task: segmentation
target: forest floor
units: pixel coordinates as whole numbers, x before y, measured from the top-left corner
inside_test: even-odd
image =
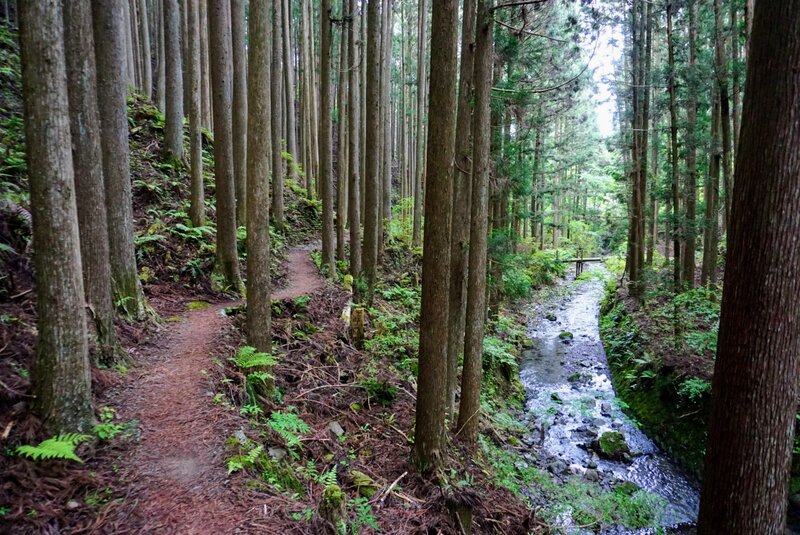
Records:
[[[232,434],[238,422],[220,405],[210,403],[209,377],[207,371],[211,366],[218,336],[229,320],[223,311],[239,302],[222,302],[189,312],[179,321],[173,316],[173,325],[136,350],[137,368],[129,373],[125,383],[110,393],[105,401],[119,408],[118,417],[122,420],[136,420],[142,436],[133,449],[119,461],[120,479],[129,487],[125,505],[116,517],[120,523],[113,526],[112,532],[121,533],[131,525],[129,515],[136,519],[137,531],[165,533],[217,533],[230,532],[254,513],[250,504],[236,498],[240,495],[228,486],[229,478],[225,468],[225,439]],[[288,285],[274,293],[274,300],[289,300],[318,290],[325,284],[309,257],[310,246],[292,248],[287,255]]]

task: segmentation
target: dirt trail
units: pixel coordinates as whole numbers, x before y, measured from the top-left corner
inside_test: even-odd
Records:
[[[123,478],[131,490],[121,513],[132,521],[126,527],[138,533],[220,534],[232,532],[252,518],[256,504],[243,503],[236,488],[232,488],[225,467],[225,439],[238,429],[240,421],[226,409],[211,403],[211,393],[204,371],[211,368],[216,352],[215,338],[228,320],[220,313],[222,308],[236,303],[220,303],[201,310],[189,311],[184,320],[169,327],[152,342],[136,350],[141,366],[132,371],[134,375],[115,400],[121,420],[139,420],[141,440],[122,465]],[[294,298],[321,288],[325,284],[309,257],[309,246],[290,250],[288,256],[289,286],[273,295],[274,300]]]
[[[290,249],[287,255],[287,263],[289,267],[289,283],[287,287],[275,292],[272,297],[273,301],[291,299],[314,292],[324,286],[324,282],[310,257],[310,252],[317,246],[314,244],[304,246]]]

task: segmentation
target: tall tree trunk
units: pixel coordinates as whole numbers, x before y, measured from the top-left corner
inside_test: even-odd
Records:
[[[671,2],[667,8],[667,26],[669,73],[670,144],[671,174],[672,206],[673,212],[671,227],[673,242],[673,254],[674,258],[673,267],[673,280],[675,291],[679,291],[682,285],[681,242],[679,169],[677,102],[675,55],[675,47],[673,27],[673,18],[676,7]]]
[[[731,224],[713,386],[713,400],[698,529],[701,535],[721,533],[752,533],[775,535],[784,533],[800,370],[800,251],[796,243],[800,228],[800,119],[800,33],[800,3],[775,0],[758,0],[755,9],[751,53],[748,63],[740,144],[737,161]]]
[[[730,104],[728,85],[728,61],[725,51],[725,42],[722,18],[722,9],[721,0],[715,0],[714,4],[715,14],[715,72],[719,92],[722,140],[722,169],[724,180],[724,218],[725,230],[729,225],[730,221],[733,184],[731,157],[731,127]]]
[[[283,232],[285,226],[284,203],[284,163],[282,155],[282,124],[283,100],[281,96],[284,83],[282,72],[282,50],[283,46],[282,31],[281,2],[274,2],[273,7],[273,31],[271,68],[272,122],[272,216],[275,226]]]
[[[471,160],[471,133],[476,21],[476,0],[465,0],[463,10],[460,69],[455,148],[455,161],[453,193],[451,205],[450,272],[450,284],[448,314],[448,414],[455,415],[455,394],[457,383],[457,369],[458,357],[464,346],[464,325],[466,310],[466,276],[468,257],[468,234],[470,226]]]
[[[379,154],[380,140],[380,50],[379,46],[380,36],[380,0],[368,0],[367,15],[368,37],[366,58],[367,62],[366,125],[365,174],[364,236],[362,258],[365,278],[368,285],[367,302],[372,303],[376,280],[379,222],[380,158]]]
[[[688,88],[686,141],[686,160],[687,172],[685,188],[685,208],[686,214],[684,227],[685,241],[685,249],[683,257],[683,280],[685,288],[691,289],[695,286],[696,254],[696,243],[697,227],[696,220],[697,172],[696,165],[697,143],[695,132],[697,117],[697,87],[698,79],[696,71],[697,55],[697,49],[696,45],[697,35],[696,21],[697,15],[697,4],[695,3],[689,9],[689,64],[690,76],[687,84]]]
[[[69,99],[69,111],[71,127],[72,153],[76,198],[80,198],[82,209],[77,214],[80,233],[80,247],[83,271],[83,282],[86,300],[89,305],[99,362],[106,366],[114,365],[121,354],[114,327],[114,312],[112,294],[105,188],[103,181],[100,121],[97,108],[97,83],[91,5],[86,2],[62,2],[64,22],[64,41]]]
[[[441,465],[445,456],[445,424],[447,377],[447,342],[449,285],[450,229],[450,214],[447,208],[451,203],[455,148],[455,117],[457,72],[458,0],[437,0],[433,6],[431,38],[430,85],[430,115],[427,150],[424,246],[420,324],[418,389],[417,393],[415,439],[413,454],[414,463],[423,470]]]
[[[247,53],[245,49],[245,0],[231,0],[231,19],[233,66],[233,149],[237,221],[240,225],[244,225],[247,217],[247,158],[246,154],[247,150],[248,105],[247,92]]]
[[[19,12],[25,134],[33,229],[35,286],[37,295],[37,339],[33,374],[34,410],[51,433],[64,431],[89,432],[93,423],[91,386],[87,344],[77,211],[71,151],[67,80],[64,61],[64,32],[60,0],[40,0],[35,2],[19,2]]]
[[[283,0],[283,15],[284,59],[284,71],[286,102],[284,113],[286,120],[286,150],[291,156],[293,160],[289,168],[289,177],[297,183],[297,164],[300,160],[297,143],[295,88],[295,74],[291,36],[291,0]]]
[[[211,90],[211,75],[209,43],[208,4],[208,0],[200,0],[200,39],[201,61],[201,87],[202,111],[203,119],[202,124],[208,129],[213,129],[213,110]]]
[[[107,211],[111,271],[114,299],[116,303],[130,318],[143,319],[147,308],[138,274],[134,245],[134,232],[131,185],[129,173],[129,152],[127,106],[127,84],[125,68],[125,32],[123,11],[125,0],[92,0],[96,62],[98,77],[97,83],[98,105],[102,134],[103,172],[106,194],[106,205],[115,208]]]
[[[334,221],[334,200],[332,168],[331,67],[332,32],[331,13],[331,0],[322,0],[320,12],[320,115],[319,130],[320,152],[320,174],[321,194],[323,214],[322,228],[322,262],[328,268],[329,277],[336,277]]]
[[[229,291],[238,292],[242,285],[237,248],[234,175],[232,137],[232,49],[232,44],[230,28],[230,0],[208,0],[209,42],[213,106],[215,179],[217,203],[217,236],[216,269],[222,276]]]
[[[381,234],[381,242],[380,251],[382,255],[384,240],[388,237],[390,229],[391,213],[392,167],[393,159],[391,125],[392,61],[393,23],[392,0],[384,0],[382,48],[382,96],[383,152],[382,175],[382,214],[381,219],[383,230]]]
[[[188,75],[190,89],[189,110],[189,127],[191,178],[191,191],[189,215],[193,226],[203,226],[205,222],[204,187],[201,128],[202,117],[201,72],[200,11],[199,0],[187,0],[188,18]]]
[[[477,438],[480,418],[480,394],[486,299],[486,277],[488,210],[488,195],[491,131],[490,117],[493,46],[493,22],[491,12],[491,0],[477,0],[477,25],[474,64],[475,106],[472,129],[474,138],[472,177],[469,260],[464,348],[464,365],[461,384],[461,393],[457,426],[459,435],[466,443],[474,443]]]
[[[261,352],[271,352],[271,291],[270,270],[265,267],[270,265],[269,201],[270,189],[269,181],[271,141],[271,92],[269,67],[271,34],[270,9],[267,2],[253,2],[250,6],[249,31],[249,62],[248,91],[249,109],[247,134],[248,138],[247,165],[248,177],[246,182],[249,199],[247,205],[248,252],[247,261],[247,329],[248,343]]]
[[[150,37],[149,15],[147,7],[147,0],[138,0],[139,10],[139,32],[142,51],[143,74],[142,85],[143,92],[147,100],[152,99],[153,86],[151,44]]]
[[[168,157],[179,161],[183,155],[183,78],[180,39],[181,31],[180,12],[177,0],[163,0],[164,10],[164,19],[166,70],[165,151]]]
[[[719,235],[719,188],[722,152],[720,145],[720,105],[717,91],[713,90],[712,95],[713,108],[712,117],[711,148],[709,170],[704,190],[705,210],[705,219],[704,242],[701,278],[701,285],[706,286],[716,284]]]
[[[349,56],[348,42],[343,25],[340,42],[340,59],[338,77],[337,100],[337,124],[338,138],[337,149],[336,225],[336,261],[345,261],[345,228],[348,217],[347,202],[348,169],[347,116],[347,103]],[[342,14],[346,13],[348,0],[342,0]]]
[[[348,72],[349,80],[348,103],[348,122],[349,132],[348,137],[349,149],[348,153],[349,161],[348,214],[350,237],[350,273],[353,278],[359,277],[361,273],[361,267],[360,196],[360,115],[361,107],[360,102],[359,73],[357,57],[358,25],[358,7],[357,0],[349,0],[349,10],[350,20],[348,26],[348,42],[352,67]],[[355,294],[355,300],[361,297]],[[364,55],[359,58],[364,62]]]
[[[165,19],[164,2],[167,0],[156,0],[157,4],[157,16],[156,20],[157,34],[157,65],[155,95],[155,103],[158,109],[164,112],[166,109],[166,75],[167,71],[166,66],[165,28],[164,23]]]
[[[412,238],[412,246],[419,246],[421,238],[421,228],[425,178],[425,115],[427,68],[427,24],[428,0],[419,0],[418,33],[417,84],[417,99],[416,122],[417,135],[416,140],[416,166],[414,174],[414,200]]]

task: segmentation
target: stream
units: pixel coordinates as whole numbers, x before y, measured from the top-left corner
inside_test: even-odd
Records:
[[[602,276],[574,282],[568,293],[551,298],[533,308],[528,328],[532,346],[523,351],[519,377],[526,390],[525,422],[530,430],[526,440],[535,452],[527,457],[557,480],[580,477],[608,488],[626,481],[663,498],[665,506],[659,525],[649,530],[633,530],[616,527],[606,529],[604,533],[624,534],[653,533],[655,528],[672,533],[691,533],[697,517],[699,498],[697,483],[661,450],[623,413],[610,380],[610,372],[599,333],[599,310],[604,291]],[[630,451],[615,455],[613,459],[599,455],[598,437],[608,432],[617,432],[623,435]],[[571,524],[570,515],[562,515],[560,527],[568,534],[587,532]],[[592,267],[594,274],[607,275],[603,267]]]

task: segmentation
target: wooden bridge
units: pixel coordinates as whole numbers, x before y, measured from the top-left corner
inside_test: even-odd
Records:
[[[605,257],[592,257],[586,258],[582,257],[580,258],[562,259],[561,262],[566,263],[576,263],[576,278],[582,274],[584,267],[584,263],[595,262],[601,262],[605,260]]]

